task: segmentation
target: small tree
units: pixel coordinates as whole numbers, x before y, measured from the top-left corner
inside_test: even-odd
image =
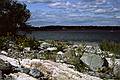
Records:
[[[24,25],[25,23],[30,17],[30,11],[26,8],[26,4],[23,4],[18,2],[14,0],[0,0],[0,32],[3,33],[11,32],[11,33],[15,34],[17,29],[20,27],[22,27],[23,23]]]

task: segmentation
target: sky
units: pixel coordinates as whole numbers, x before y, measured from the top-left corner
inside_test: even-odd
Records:
[[[120,26],[120,0],[19,0],[27,4],[27,8],[31,11],[32,15],[28,22],[29,23],[34,26],[37,27],[39,27],[49,25],[65,25],[76,26],[74,25],[81,26],[81,25],[88,26],[92,25],[95,26]]]

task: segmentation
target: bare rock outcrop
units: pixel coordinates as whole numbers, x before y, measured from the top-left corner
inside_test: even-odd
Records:
[[[54,61],[46,60],[32,59],[33,60],[28,59],[24,59],[20,61],[20,65],[25,67],[28,68],[33,69],[37,69],[45,75],[45,77],[48,77],[49,79],[50,80],[103,80],[97,77],[92,76],[85,74],[79,72],[74,70],[74,69],[69,68],[67,64],[52,62]],[[15,66],[19,66],[19,62],[18,64],[19,61],[15,60],[17,59],[10,58],[6,56],[2,55],[0,55],[0,60],[1,58],[4,62],[4,60],[8,62],[12,65]],[[12,75],[15,79],[16,80],[20,80],[20,79],[24,80],[24,78],[28,76],[27,74],[21,73],[15,73],[17,74],[12,74]],[[32,79],[26,78],[25,80],[36,80],[38,80],[34,78]],[[19,75],[19,77],[16,77],[16,75]],[[23,75],[25,76],[22,76]]]

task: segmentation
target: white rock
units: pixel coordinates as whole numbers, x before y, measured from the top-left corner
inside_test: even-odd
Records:
[[[77,45],[73,45],[73,48],[77,48],[79,46]]]
[[[5,51],[1,51],[2,54],[7,55],[9,54]]]
[[[12,65],[16,67],[19,67],[20,65],[18,60],[8,57],[4,55],[0,55],[0,59],[4,60],[2,61],[7,61],[8,62]]]
[[[14,73],[12,74],[11,72],[10,77],[11,75],[13,79],[16,80],[37,80],[37,79],[30,76],[24,73],[17,72],[19,73]]]
[[[79,53],[75,53],[75,54],[77,57]]]
[[[34,67],[41,71],[43,71],[41,72],[47,75],[49,75],[52,80],[103,80],[97,77],[95,77],[85,74],[81,73],[77,71],[75,71],[67,66],[67,65],[60,63],[53,62],[48,60],[42,60],[44,61],[38,60],[31,60],[29,61],[31,62],[26,64],[28,65],[29,64],[31,66],[29,67]],[[25,64],[24,65],[25,67]]]
[[[44,42],[40,45],[42,48],[47,48],[51,46],[49,45],[51,44]]]
[[[30,51],[30,47],[26,47],[25,46],[24,51]]]
[[[111,67],[112,68],[114,63],[112,59],[113,58],[106,58],[107,62],[109,63],[109,67]]]
[[[60,63],[58,63],[47,60],[31,59],[33,60],[27,59],[25,59],[21,61],[21,65],[27,68],[34,68],[39,70],[47,76],[49,76],[50,79],[55,80],[103,80],[97,77],[95,77],[85,74],[81,73],[77,71],[75,71],[67,66],[67,65]],[[17,73],[9,74],[16,80],[38,80],[24,73],[19,73],[21,72]],[[10,58],[3,55],[0,55],[0,58],[11,63],[11,64],[15,66],[19,66],[17,63],[19,62],[15,59]]]
[[[119,78],[120,78],[120,59],[115,59],[114,71],[113,69],[113,71],[115,76]]]
[[[54,51],[58,49],[55,47],[51,47],[46,49],[49,51]]]
[[[113,57],[114,54],[112,53],[107,54],[110,56],[108,57]]]
[[[8,52],[11,52],[12,50],[13,49],[8,49]]]
[[[58,55],[62,55],[65,54],[61,51],[57,52]]]
[[[113,68],[113,72],[116,77],[120,78],[120,59],[111,60],[113,59],[111,58],[106,58],[107,62],[108,60],[109,66],[109,67]]]

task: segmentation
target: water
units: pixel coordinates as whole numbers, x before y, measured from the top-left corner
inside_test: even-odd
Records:
[[[27,34],[28,37],[31,37],[38,40],[40,39],[47,40],[45,39],[50,40],[58,40],[73,41],[82,41],[95,42],[99,42],[105,40],[115,41],[120,42],[120,38],[119,31],[112,32],[110,31],[34,31],[30,34]]]
[[[27,8],[31,10],[32,15],[28,22],[29,23],[37,27],[49,25],[78,25],[94,25],[103,26],[101,25],[108,26],[119,26],[120,24],[120,0],[19,0],[27,4]]]

